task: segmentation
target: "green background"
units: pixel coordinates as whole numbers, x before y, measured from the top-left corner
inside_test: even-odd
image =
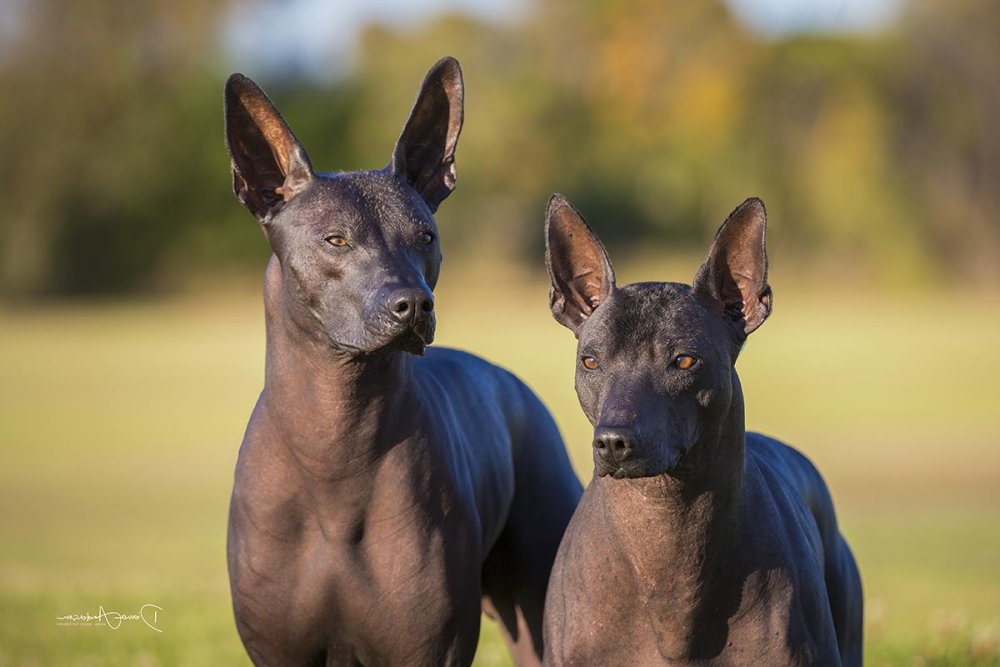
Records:
[[[263,377],[263,315],[256,286],[232,287],[177,299],[7,310],[0,317],[0,428],[6,445],[0,475],[0,665],[155,665],[246,664],[231,618],[224,553],[227,505],[237,447]],[[997,664],[1000,659],[1000,432],[995,405],[1000,352],[994,342],[1000,319],[997,294],[924,292],[878,295],[794,288],[774,257],[775,313],[749,341],[738,364],[747,401],[747,425],[797,445],[819,465],[831,487],[846,536],[856,552],[865,584],[867,664]],[[551,319],[546,306],[547,281],[542,274],[445,264],[438,298],[440,343],[471,349],[513,370],[534,387],[554,413],[581,477],[589,479],[589,427],[573,396],[574,338]],[[56,627],[55,616],[107,608],[130,612],[146,601],[161,605],[161,635],[133,622],[115,632],[105,627]],[[694,263],[641,265],[619,262],[619,280],[687,279]],[[507,664],[506,654],[492,624],[486,621],[477,665]]]
[[[551,191],[565,192],[609,244],[620,280],[689,280],[724,216],[749,195],[767,202],[775,314],[750,340],[739,362],[750,426],[797,445],[826,475],[865,581],[869,665],[1000,665],[1000,166],[1000,11],[995,0],[903,0],[887,22],[864,31],[837,29],[768,34],[747,27],[723,0],[527,0],[503,21],[465,12],[426,13],[409,4],[391,25],[374,22],[308,63],[283,61],[265,32],[252,59],[225,47],[227,32],[246,30],[240,17],[271,16],[275,26],[318,18],[288,10],[305,0],[0,0],[0,520],[0,665],[245,665],[230,612],[224,553],[227,503],[238,444],[263,378],[263,319],[259,284],[268,251],[255,222],[234,200],[222,134],[222,86],[229,72],[242,71],[262,83],[322,171],[384,166],[425,71],[445,53],[459,57],[466,77],[466,122],[457,152],[458,188],[437,214],[445,260],[438,296],[438,343],[469,349],[513,370],[535,389],[554,413],[582,479],[590,478],[590,431],[573,394],[574,340],[549,317],[542,255],[542,210]],[[56,616],[108,609],[131,612],[147,601],[163,606],[161,634],[132,622],[119,629],[56,626]],[[505,664],[506,654],[491,623],[485,623],[479,665]]]

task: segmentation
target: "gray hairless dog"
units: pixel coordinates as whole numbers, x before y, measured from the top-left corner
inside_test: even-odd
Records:
[[[265,385],[250,419],[237,464],[229,521],[228,562],[237,629],[251,658],[257,665],[469,665],[477,645],[481,608],[498,620],[519,664],[540,663],[542,610],[549,573],[560,538],[582,492],[552,418],[536,397],[512,375],[471,355],[448,349],[427,348],[434,334],[433,295],[441,258],[433,213],[455,186],[454,156],[463,116],[463,83],[458,62],[446,57],[429,71],[386,169],[318,175],[295,136],[261,90],[247,78],[233,74],[225,89],[226,134],[236,196],[258,219],[273,252],[266,271],[264,291],[267,342]]]
[[[550,583],[545,618],[546,665],[861,665],[862,648],[862,590],[854,559],[838,528],[831,499],[822,478],[810,462],[794,449],[761,435],[745,432],[743,396],[734,366],[744,339],[764,321],[772,308],[765,245],[766,214],[761,200],[749,199],[725,220],[692,286],[674,283],[640,283],[617,288],[604,246],[565,199],[554,196],[547,211],[547,260],[552,283],[551,304],[554,317],[578,336],[577,392],[584,411],[594,427],[594,476],[563,538]]]

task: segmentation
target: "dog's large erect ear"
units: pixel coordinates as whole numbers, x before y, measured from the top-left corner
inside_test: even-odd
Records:
[[[275,107],[255,83],[241,74],[233,74],[225,85],[225,139],[231,157],[234,193],[247,209],[265,224],[289,201],[305,187],[313,177],[311,163],[306,153]]]
[[[550,306],[556,320],[577,334],[580,326],[611,293],[615,285],[614,273],[605,248],[583,218],[562,195],[554,194],[550,199],[546,215],[546,262],[551,281]]]
[[[457,142],[462,128],[464,109],[464,83],[459,63],[455,58],[445,57],[436,63],[427,74],[393,153],[390,168],[393,174],[410,184],[422,197],[433,212],[455,187],[456,174],[454,161]]]
[[[750,198],[733,211],[718,231],[707,259],[698,272],[693,284],[695,292],[711,301],[727,321],[732,323],[740,337],[744,338],[758,328],[770,314],[772,303],[772,293],[767,281],[767,258],[765,242],[766,214],[763,202],[757,198]]]

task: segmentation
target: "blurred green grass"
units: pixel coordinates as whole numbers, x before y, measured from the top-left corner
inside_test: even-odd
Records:
[[[224,553],[226,514],[232,470],[244,425],[263,380],[263,311],[256,287],[207,290],[178,299],[52,306],[0,311],[0,617],[0,665],[247,665],[231,619]],[[795,444],[817,462],[832,487],[845,533],[856,551],[867,590],[867,664],[1000,664],[1000,415],[995,406],[1000,368],[1000,298],[995,294],[927,292],[890,295],[822,290],[775,279],[776,313],[748,343],[739,364],[747,401],[747,425]],[[438,293],[439,343],[472,350],[516,372],[538,392],[557,418],[579,473],[589,478],[589,428],[573,395],[574,339],[547,314],[544,277],[447,266]],[[134,623],[121,628],[56,626],[55,616],[107,608],[130,613],[146,601],[162,606],[160,634]],[[494,628],[486,622],[477,665],[510,664]],[[673,271],[641,267],[626,280],[661,278]]]

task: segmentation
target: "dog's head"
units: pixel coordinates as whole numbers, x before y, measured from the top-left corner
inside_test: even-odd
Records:
[[[307,154],[272,103],[255,83],[238,73],[230,77],[225,88],[225,132],[236,196],[260,223],[280,268],[280,302],[290,320],[303,332],[341,352],[356,355],[396,348],[418,353],[433,340],[435,325],[432,291],[437,281],[441,256],[433,213],[455,186],[455,151],[463,120],[463,79],[457,60],[445,57],[428,72],[387,166],[383,170],[340,173],[315,173]]]
[[[732,404],[742,400],[734,365],[744,339],[768,317],[771,307],[771,291],[768,285],[765,241],[766,215],[762,201],[751,198],[738,207],[723,224],[692,286],[676,283],[639,283],[617,288],[610,260],[601,242],[579,214],[564,198],[555,194],[549,204],[546,223],[546,258],[552,285],[550,303],[555,319],[574,332],[578,340],[576,390],[584,411],[595,428],[593,444],[596,475],[617,477],[645,477],[675,472],[682,464],[683,457],[701,440],[715,436]]]

